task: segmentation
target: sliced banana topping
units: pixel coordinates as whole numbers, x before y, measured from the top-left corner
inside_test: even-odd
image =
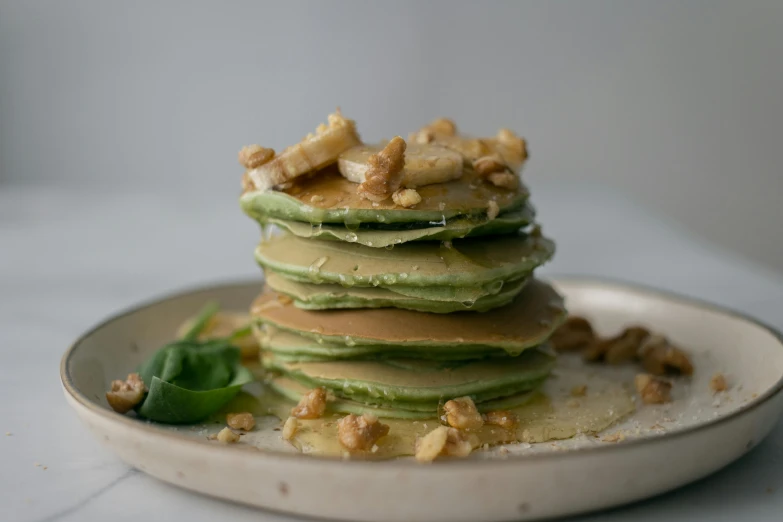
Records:
[[[463,172],[463,160],[461,154],[441,145],[426,144],[409,144],[405,152],[404,172],[401,186],[407,188],[413,188],[425,185],[445,182],[460,178]],[[368,159],[383,150],[384,145],[365,145],[349,149],[341,154],[338,161],[338,166],[341,173],[346,179],[356,183],[364,183],[370,166]]]
[[[409,136],[409,144],[439,144],[459,153],[469,162],[488,156],[499,156],[502,160],[514,173],[518,173],[528,156],[526,141],[507,128],[501,129],[494,138],[476,138],[459,135],[455,124],[450,120],[442,118],[432,122]]]
[[[308,135],[299,143],[285,149],[276,155],[267,155],[263,163],[258,164],[248,161],[242,164],[257,165],[247,171],[247,177],[251,180],[255,190],[265,191],[299,176],[322,168],[336,162],[342,152],[361,144],[354,121],[344,118],[339,110],[328,116],[328,124],[320,124],[315,132]],[[260,152],[254,148],[252,151],[245,149],[240,154],[240,161],[252,158],[252,154]]]

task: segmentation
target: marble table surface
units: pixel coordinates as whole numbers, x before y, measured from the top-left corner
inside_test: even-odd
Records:
[[[0,478],[0,519],[16,522],[35,521],[177,520],[290,521],[297,519],[199,496],[162,483],[128,467],[94,440],[65,403],[59,381],[59,361],[64,350],[79,333],[105,317],[132,304],[186,286],[259,275],[251,254],[258,235],[257,227],[238,211],[232,186],[221,193],[200,189],[32,187],[0,186]],[[689,235],[672,222],[647,210],[644,205],[600,187],[533,183],[533,197],[546,233],[558,241],[556,260],[543,269],[546,274],[586,274],[640,282],[712,301],[750,314],[783,330],[783,277]],[[780,520],[783,516],[783,427],[778,425],[770,437],[745,457],[711,477],[672,493],[608,512],[578,517],[574,520],[627,520],[658,522],[662,519],[717,522]]]

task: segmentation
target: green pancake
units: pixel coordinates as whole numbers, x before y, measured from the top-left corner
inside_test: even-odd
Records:
[[[449,360],[453,361],[477,359],[488,357],[507,356],[507,352],[501,349],[486,347],[469,347],[458,345],[446,348],[430,347],[423,349],[411,343],[404,343],[394,346],[368,345],[370,346],[319,342],[313,339],[267,326],[262,328],[255,328],[254,334],[262,349],[274,353],[276,357],[287,362],[306,361],[326,361],[344,359],[422,358],[436,360]]]
[[[438,415],[437,409],[433,411],[410,410],[397,407],[388,408],[362,403],[350,399],[336,398],[327,402],[327,413],[355,414],[360,415],[367,413],[380,418],[389,418],[416,420],[436,419]],[[540,394],[536,391],[529,391],[516,394],[501,399],[488,401],[477,404],[478,410],[483,413],[495,410],[505,410],[523,405]],[[296,381],[283,377],[277,377],[268,381],[268,386],[278,393],[294,403],[298,403],[301,397],[310,390]]]
[[[491,220],[485,215],[453,218],[445,221],[414,223],[415,228],[390,228],[362,227],[350,229],[342,225],[319,224],[313,225],[306,222],[287,220],[271,217],[265,218],[262,224],[274,225],[300,238],[348,242],[376,248],[386,247],[412,241],[435,240],[448,240],[465,237],[471,237],[512,234],[521,228],[532,223],[534,216],[532,208],[528,206],[502,214]]]
[[[512,354],[517,354],[528,348],[542,344],[562,322],[566,315],[562,299],[552,287],[540,281],[531,280],[509,304],[486,313],[460,312],[449,314],[434,314],[391,308],[313,311],[297,308],[289,298],[267,289],[256,299],[251,308],[251,316],[260,323],[325,343],[368,346],[397,347],[407,343],[414,349],[425,350],[458,346],[467,349],[503,349]]]
[[[256,260],[266,269],[300,282],[339,284],[345,286],[382,286],[387,288],[397,285],[417,287],[473,287],[516,279],[525,275],[550,259],[554,252],[554,244],[544,237],[524,234],[504,236],[501,241],[495,238],[458,239],[451,242],[414,242],[398,245],[391,249],[378,249],[352,243],[309,240],[285,233],[261,242],[256,251]]]
[[[523,288],[528,279],[522,278],[506,283],[497,294],[485,293],[478,296],[471,296],[463,300],[429,299],[404,295],[394,291],[395,287],[386,288],[380,287],[347,287],[331,284],[317,284],[305,283],[289,280],[275,272],[267,271],[266,278],[267,284],[277,292],[291,297],[297,307],[310,310],[320,310],[354,308],[375,308],[392,307],[425,312],[440,313],[450,313],[460,311],[470,311],[483,312],[509,303]],[[422,287],[422,291],[429,290]]]
[[[395,204],[391,198],[381,202],[374,202],[364,199],[357,194],[358,185],[342,177],[336,167],[332,165],[309,176],[301,176],[291,181],[285,190],[247,191],[240,196],[240,206],[250,216],[259,221],[264,222],[271,218],[308,223],[338,223],[357,229],[360,224],[379,223],[442,222],[458,216],[486,216],[489,202],[494,200],[502,214],[523,207],[528,197],[528,190],[522,184],[516,191],[500,188],[481,180],[473,171],[466,171],[459,180],[423,186],[416,189],[423,200],[412,208],[404,208]]]
[[[324,387],[337,397],[391,409],[395,408],[419,411],[435,411],[442,402],[456,397],[471,396],[476,403],[499,399],[534,389],[542,383],[554,365],[554,357],[539,350],[531,350],[520,356],[456,362],[431,361],[419,359],[388,359],[380,361],[347,360],[326,362],[285,362],[269,352],[263,353],[262,362],[268,371],[295,381],[307,388]]]

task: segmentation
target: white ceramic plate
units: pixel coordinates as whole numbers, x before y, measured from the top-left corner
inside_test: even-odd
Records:
[[[642,323],[666,335],[693,353],[696,373],[690,381],[675,383],[675,402],[665,406],[643,408],[607,433],[623,433],[624,440],[614,443],[585,435],[565,442],[509,446],[508,451],[476,452],[472,458],[421,465],[408,460],[378,462],[346,461],[294,454],[271,428],[280,424],[275,418],[260,419],[260,429],[231,447],[207,441],[205,435],[217,427],[201,426],[173,428],[145,422],[111,412],[103,396],[111,379],[126,375],[150,350],[173,337],[178,325],[209,300],[218,300],[225,309],[245,309],[260,289],[259,281],[220,285],[174,295],[133,308],[102,323],[80,337],[62,358],[61,373],[66,399],[94,434],[129,464],[161,480],[205,494],[283,512],[344,520],[428,521],[523,520],[569,514],[610,507],[655,495],[703,477],[739,458],[767,435],[783,411],[783,342],[780,334],[750,318],[707,304],[643,288],[610,282],[568,278],[555,281],[571,312],[589,317],[604,335],[632,323]],[[560,375],[597,372],[617,378],[632,379],[633,368],[584,367],[578,359],[565,357]],[[727,374],[731,390],[714,397],[707,383],[716,370]]]

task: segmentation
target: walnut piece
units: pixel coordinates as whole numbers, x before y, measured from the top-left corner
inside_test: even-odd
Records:
[[[496,173],[508,172],[509,168],[498,154],[494,154],[477,158],[472,162],[473,168],[477,174],[483,178],[486,178],[490,175]]]
[[[693,371],[693,366],[687,355],[681,350],[669,342],[669,340],[662,336],[651,336],[644,344],[641,348],[639,353],[644,369],[649,373],[655,375],[692,375]]]
[[[489,411],[484,416],[484,422],[488,425],[495,425],[508,430],[513,430],[518,426],[519,422],[518,416],[512,412],[503,410]]]
[[[452,120],[445,118],[440,118],[433,121],[416,132],[410,134],[409,141],[420,144],[425,144],[434,141],[437,137],[456,136],[457,132],[456,124]]]
[[[572,316],[567,319],[565,323],[559,327],[551,337],[550,342],[556,350],[561,352],[581,350],[594,342],[596,337],[591,324],[584,317]]]
[[[385,200],[399,189],[404,175],[404,155],[407,145],[401,137],[397,136],[391,140],[379,153],[370,156],[367,160],[369,167],[365,175],[365,181],[358,186],[357,193],[363,198],[377,202]]]
[[[497,202],[493,200],[489,200],[487,208],[487,216],[489,220],[494,220],[498,215],[500,210]]]
[[[129,411],[142,401],[145,395],[148,390],[138,373],[132,373],[127,376],[126,381],[118,380],[113,380],[111,384],[111,389],[106,394],[107,401],[113,410],[119,413],[125,413]]]
[[[646,404],[661,404],[671,402],[671,392],[672,384],[664,380],[648,374],[638,374],[635,378],[635,386],[642,400]]]
[[[500,188],[504,188],[510,190],[515,190],[519,185],[519,180],[518,176],[510,172],[499,172],[497,173],[492,173],[488,175],[487,180],[495,186]]]
[[[526,160],[528,157],[527,145],[526,140],[516,135],[512,130],[505,128],[499,130],[496,136],[497,141],[506,148],[510,150],[515,155],[515,159],[520,163]]]
[[[253,429],[255,425],[255,420],[253,415],[248,412],[243,412],[239,413],[231,413],[227,414],[227,425],[231,428],[245,431],[249,431]]]
[[[240,164],[248,169],[254,169],[268,162],[274,157],[275,153],[274,149],[265,148],[256,144],[244,146],[239,152],[238,159]]]
[[[229,428],[225,427],[217,434],[216,438],[219,442],[226,443],[235,443],[239,441],[240,435],[235,432]]]
[[[589,361],[603,361],[609,364],[616,365],[636,359],[640,349],[646,339],[650,336],[650,332],[643,327],[633,326],[626,329],[617,336],[609,339],[598,340],[587,347],[583,354],[585,359]]]
[[[290,415],[285,422],[282,431],[282,438],[288,441],[292,440],[298,428],[298,419]]]
[[[728,385],[725,376],[721,373],[715,373],[710,380],[709,385],[710,388],[713,393],[718,393],[724,391],[728,389]]]
[[[400,189],[392,194],[392,199],[394,203],[405,208],[409,208],[421,202],[422,198],[415,189],[406,188],[404,189]]]
[[[478,411],[472,399],[466,396],[450,400],[446,402],[443,408],[446,420],[449,425],[457,429],[474,430],[479,429],[484,423],[482,416]]]
[[[291,416],[301,419],[314,419],[322,417],[326,408],[327,395],[326,391],[322,386],[311,390],[302,396],[298,404],[291,410]]]
[[[478,446],[480,441],[475,434],[466,433],[454,428],[444,426],[440,426],[415,442],[415,457],[418,462],[430,462],[434,460],[439,456],[443,456],[466,457]]]
[[[353,451],[364,451],[372,449],[378,439],[388,434],[389,430],[389,426],[380,422],[376,416],[366,413],[361,415],[350,414],[344,417],[337,422],[338,428],[338,439],[342,446]]]

